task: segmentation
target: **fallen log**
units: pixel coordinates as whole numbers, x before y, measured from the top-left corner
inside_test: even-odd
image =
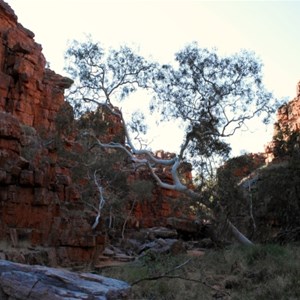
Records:
[[[53,268],[42,266],[25,265],[4,260],[0,260],[0,299],[5,300],[11,299],[18,300],[41,300],[59,300],[66,299],[73,300],[77,299],[100,300],[126,299],[128,295],[130,287],[126,282],[89,273],[81,273],[73,272],[63,269]]]

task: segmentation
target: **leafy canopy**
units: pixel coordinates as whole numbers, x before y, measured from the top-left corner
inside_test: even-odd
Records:
[[[179,119],[184,124],[185,136],[179,155],[181,160],[192,157],[196,158],[200,166],[207,164],[207,160],[217,157],[226,157],[230,151],[230,146],[226,143],[225,138],[232,135],[249,120],[256,116],[262,116],[265,123],[276,108],[275,100],[270,92],[264,87],[262,77],[262,64],[254,54],[245,50],[229,56],[219,56],[217,51],[201,48],[194,42],[175,54],[175,65],[161,65],[157,63],[150,62],[126,46],[111,50],[107,54],[100,45],[89,40],[81,43],[74,41],[66,53],[67,65],[66,69],[73,79],[75,83],[68,96],[68,100],[73,104],[79,114],[83,111],[104,103],[113,107],[112,101],[125,99],[139,88],[151,90],[153,95],[149,111],[160,111],[162,120]],[[136,130],[140,129],[145,130],[145,126],[141,122],[145,117],[141,114],[135,116],[135,126],[130,127]]]
[[[94,108],[101,104],[105,104],[112,105],[111,100],[122,100],[129,96],[132,92],[136,91],[137,87],[146,87],[148,77],[153,65],[149,63],[142,57],[134,53],[133,50],[126,46],[123,46],[116,50],[112,49],[107,54],[100,44],[93,42],[89,36],[85,42],[73,41],[67,51],[65,56],[66,62],[66,70],[75,81],[75,83],[67,96],[68,100],[72,103],[79,115],[83,112]]]
[[[181,155],[187,150],[190,155],[199,156],[208,158],[215,154],[223,156],[227,155],[231,149],[223,139],[232,135],[249,120],[256,116],[263,115],[266,123],[270,114],[274,112],[275,107],[272,94],[265,89],[262,82],[262,64],[252,52],[245,51],[226,57],[219,56],[215,50],[199,48],[197,44],[193,43],[176,54],[176,67],[169,65],[163,65],[156,69],[154,79],[156,96],[152,104],[152,109],[158,109],[161,113],[163,119],[181,119],[186,125],[186,137],[181,150]]]

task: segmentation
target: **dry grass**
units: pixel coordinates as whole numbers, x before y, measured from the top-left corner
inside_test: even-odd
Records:
[[[147,256],[133,263],[118,267],[105,268],[99,272],[103,275],[121,279],[133,284],[130,299],[156,299],[165,300],[170,299],[174,300],[191,299],[244,299],[300,299],[300,246],[294,245],[283,246],[273,245],[264,245],[248,248],[232,247],[220,250],[209,250],[203,257],[192,257],[185,255],[172,256],[168,255],[160,256]]]

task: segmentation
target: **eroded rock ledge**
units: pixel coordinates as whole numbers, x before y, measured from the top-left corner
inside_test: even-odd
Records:
[[[34,37],[34,33],[27,29],[17,22],[17,17],[7,3],[0,0],[0,110],[10,113],[18,118],[20,122],[26,125],[47,130],[53,130],[55,126],[54,119],[59,109],[64,102],[64,89],[69,88],[73,81],[46,68],[46,60],[42,52],[42,46],[35,42]]]

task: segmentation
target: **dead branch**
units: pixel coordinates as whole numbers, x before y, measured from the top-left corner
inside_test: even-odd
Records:
[[[99,170],[95,170],[94,175],[94,179],[95,185],[96,185],[99,192],[99,202],[97,211],[97,215],[94,224],[92,225],[92,229],[95,229],[97,226],[99,222],[101,215],[102,208],[103,208],[105,204],[105,200],[103,196],[103,188],[99,183],[97,177],[97,171]]]

